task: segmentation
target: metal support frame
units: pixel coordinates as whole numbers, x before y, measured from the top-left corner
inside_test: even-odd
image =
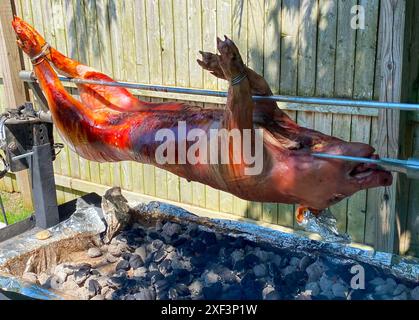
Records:
[[[0,207],[4,221],[5,225],[8,225],[8,222],[5,209],[3,203],[2,197],[0,195]]]
[[[47,143],[39,146],[34,146],[32,152],[32,158],[30,162],[30,168],[32,180],[32,191],[35,210],[36,224],[37,227],[45,229],[53,226],[59,223],[59,215],[56,194],[56,189],[51,150],[51,145]]]
[[[60,222],[58,211],[55,181],[53,167],[53,161],[55,158],[53,132],[53,125],[46,116],[41,112],[35,112],[31,103],[25,103],[25,104],[4,114],[0,121],[0,142],[5,152],[9,170],[13,172],[18,172],[30,168],[30,184],[35,213],[36,226],[43,229],[51,227]],[[43,120],[40,118],[47,118]]]

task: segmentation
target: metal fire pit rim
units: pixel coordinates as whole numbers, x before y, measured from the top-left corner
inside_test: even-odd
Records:
[[[180,207],[167,203],[156,201],[152,201],[147,204],[140,204],[133,209],[143,213],[147,212],[164,214],[180,222],[184,219],[188,221],[229,232],[234,236],[241,236],[259,244],[262,242],[279,250],[288,250],[292,252],[301,254],[303,252],[315,255],[322,254],[341,259],[368,264],[374,267],[381,268],[396,277],[408,281],[419,281],[419,259],[414,257],[402,257],[394,254],[360,248],[357,248],[339,243],[324,242],[319,240],[310,239],[302,235],[289,233],[245,221],[238,221],[216,218],[204,218],[196,215]]]
[[[202,228],[218,231],[230,236],[245,238],[262,246],[267,245],[279,250],[286,250],[295,254],[305,253],[313,257],[322,254],[331,259],[337,258],[343,264],[358,262],[381,268],[385,271],[398,278],[409,282],[418,281],[419,269],[419,259],[401,257],[393,254],[378,252],[373,252],[364,249],[351,247],[335,243],[327,243],[307,238],[302,235],[286,233],[282,231],[244,221],[238,221],[216,218],[205,218],[194,214],[180,207],[162,202],[152,201],[148,203],[142,203],[131,209],[135,215],[133,223],[143,220],[151,220],[162,219],[179,223],[186,222],[195,223]],[[66,299],[53,292],[35,285],[26,283],[11,275],[0,274],[0,279],[5,283],[11,283],[16,287],[20,287],[25,296],[37,299]]]

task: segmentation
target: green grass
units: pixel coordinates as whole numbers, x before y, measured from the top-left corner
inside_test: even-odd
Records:
[[[30,216],[33,212],[24,208],[22,202],[21,197],[19,193],[8,193],[0,190],[0,193],[6,213],[7,220],[9,224],[12,224],[23,220]],[[4,223],[4,219],[3,214],[0,209],[0,222]]]

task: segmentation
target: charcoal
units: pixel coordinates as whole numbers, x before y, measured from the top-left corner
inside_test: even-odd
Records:
[[[126,271],[130,269],[130,264],[129,262],[125,260],[121,260],[117,265],[116,267],[116,271],[122,270],[126,270]]]
[[[170,287],[170,284],[167,280],[163,278],[163,279],[158,280],[154,283],[154,287],[155,287],[157,293],[164,291]]]
[[[158,271],[153,271],[155,272],[150,272],[151,276],[149,277],[151,284],[154,284],[160,281],[165,279],[164,275],[162,274]],[[165,281],[167,281],[166,279]]]
[[[160,249],[164,244],[164,242],[163,241],[159,239],[154,239],[156,240],[153,240],[151,244],[153,249],[154,250],[156,251]]]
[[[131,253],[127,252],[126,252],[121,255],[122,259],[129,261],[132,255]]]
[[[205,286],[202,291],[205,298],[205,299],[210,300],[216,300],[220,299],[220,295],[222,291],[222,284],[218,282],[213,284],[212,284],[209,286]]]
[[[198,237],[208,246],[215,244],[217,240],[215,234],[211,232],[202,231],[199,235]]]
[[[178,247],[186,243],[189,240],[185,237],[180,237],[178,238],[172,242],[173,246]]]
[[[152,239],[159,239],[160,235],[156,232],[151,232],[148,234],[148,238],[149,237]]]
[[[143,288],[139,290],[139,292],[134,295],[135,299],[138,300],[155,300],[156,298],[156,294],[154,289],[150,288]]]
[[[260,263],[260,259],[255,255],[253,254],[249,254],[245,256],[244,261],[245,264],[247,268],[250,268]]]
[[[190,291],[187,285],[183,283],[180,283],[176,284],[175,288],[177,291],[178,296],[183,297],[190,295]]]
[[[98,281],[93,279],[89,279],[91,280],[88,280],[88,290],[91,295],[92,293],[92,296],[95,296],[99,294],[101,290],[101,287]]]
[[[109,287],[117,289],[121,288],[124,284],[126,280],[126,277],[116,276],[112,276],[108,278],[107,283]]]
[[[164,260],[158,267],[159,271],[165,276],[172,271],[171,262],[168,260]]]
[[[134,269],[134,270],[144,266],[144,263],[141,257],[142,256],[140,256],[136,254],[132,254],[129,260],[129,264],[132,269]]]
[[[134,253],[139,256],[141,257],[139,258],[141,258],[143,262],[145,262],[147,257],[147,251],[145,246],[144,245],[136,249]]]
[[[241,300],[242,298],[242,293],[240,285],[236,284],[232,284],[234,285],[227,286],[224,288],[223,289],[224,292],[222,293],[221,300]]]
[[[153,260],[154,262],[159,263],[163,261],[167,255],[167,253],[165,249],[164,248],[160,248],[157,252],[154,253]]]

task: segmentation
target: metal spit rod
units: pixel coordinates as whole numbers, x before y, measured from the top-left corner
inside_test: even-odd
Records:
[[[408,178],[415,179],[419,179],[419,160],[417,159],[411,158],[407,160],[392,159],[388,158],[374,159],[365,158],[361,157],[357,157],[338,155],[319,153],[312,153],[313,156],[318,158],[331,159],[343,160],[351,162],[364,163],[375,164],[378,166],[387,170],[407,174]]]
[[[304,97],[277,95],[270,96],[253,96],[254,101],[273,101],[293,103],[300,103],[316,105],[330,105],[342,107],[370,108],[375,109],[395,109],[405,111],[419,111],[419,105],[402,103],[393,103],[373,101],[368,101],[328,98]],[[138,83],[118,81],[116,82],[112,82],[97,80],[74,78],[59,76],[60,81],[78,84],[88,84],[108,86],[119,87],[149,91],[176,93],[195,95],[219,97],[227,97],[227,92],[221,91],[198,89],[174,87],[169,86],[142,84]],[[21,71],[19,75],[22,80],[26,82],[36,82],[37,80],[32,71]]]
[[[296,103],[302,103],[318,105],[330,105],[350,107],[382,109],[396,109],[404,111],[419,111],[419,105],[399,103],[392,103],[373,101],[366,101],[330,98],[302,97],[275,95],[271,96],[253,96],[253,100],[265,100]],[[187,94],[220,97],[227,97],[227,92],[220,91],[185,88],[156,85],[143,84],[119,81],[115,82],[74,78],[59,76],[59,79],[64,82],[69,82],[77,84],[88,84],[128,88],[151,91]],[[416,159],[402,160],[383,158],[378,160],[374,159],[316,153],[312,155],[319,158],[336,159],[361,163],[370,163],[375,164],[388,170],[406,174],[410,178],[419,179],[419,160]],[[32,71],[21,71],[19,75],[22,80],[26,82],[35,82],[38,80]]]

